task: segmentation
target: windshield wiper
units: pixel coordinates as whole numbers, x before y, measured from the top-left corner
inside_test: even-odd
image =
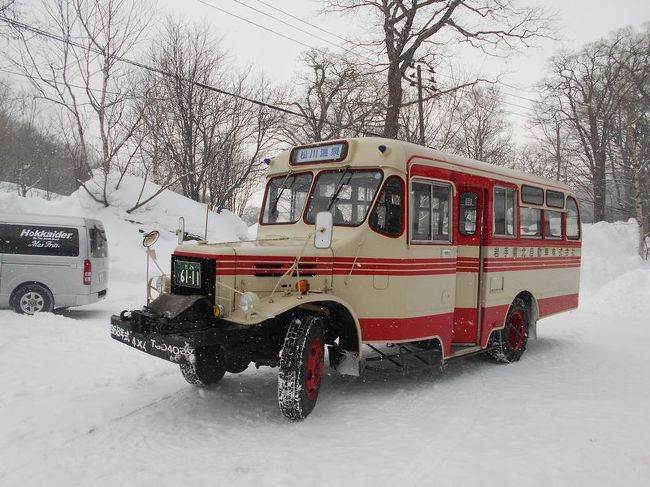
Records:
[[[277,196],[271,204],[269,214],[269,216],[275,213],[277,209],[277,206],[282,195],[287,186],[284,186],[291,175],[291,173],[288,173],[278,189],[279,189],[279,192]],[[295,175],[294,178],[290,186],[288,187],[291,187],[295,181]]]
[[[339,194],[343,187],[343,178],[347,175],[345,174],[352,173],[349,171],[349,167],[346,167],[337,184],[337,187],[327,207],[326,211],[330,211],[331,208],[335,202],[338,197]]]

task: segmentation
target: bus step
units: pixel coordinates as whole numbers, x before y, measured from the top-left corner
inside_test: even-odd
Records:
[[[434,348],[426,349],[421,349],[411,344],[394,344],[388,349],[382,349],[369,344],[365,345],[376,353],[365,358],[366,368],[375,371],[383,371],[396,368],[404,372],[441,364],[442,360],[442,356],[439,349]]]

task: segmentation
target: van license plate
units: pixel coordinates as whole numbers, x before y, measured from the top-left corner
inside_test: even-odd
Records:
[[[201,288],[201,268],[200,263],[176,260],[174,263],[173,278],[175,284],[181,286],[199,289]]]

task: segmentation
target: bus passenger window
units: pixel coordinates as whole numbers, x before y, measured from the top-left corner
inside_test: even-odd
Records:
[[[515,236],[515,227],[516,223],[515,212],[515,198],[516,194],[514,189],[498,187],[494,187],[493,210],[493,234],[496,236],[505,236],[510,237]]]
[[[579,215],[577,203],[573,197],[567,197],[566,206],[567,206],[566,227],[567,238],[573,240],[578,240],[580,237],[580,230]]]
[[[544,214],[545,226],[545,234],[546,238],[559,239],[562,237],[562,216],[561,212],[548,210],[545,210]]]
[[[542,235],[542,227],[541,223],[542,219],[542,209],[522,207],[520,209],[520,236],[526,238],[540,238]]]
[[[380,233],[391,236],[399,236],[402,232],[402,208],[403,188],[401,179],[396,176],[391,176],[387,180],[378,201],[377,205],[370,217],[369,222],[371,228]]]
[[[450,196],[451,190],[450,186],[438,183],[412,182],[411,191],[411,240],[416,241],[432,241],[450,242]]]
[[[475,192],[466,192],[461,194],[459,201],[459,231],[461,235],[470,236],[475,234],[477,217],[477,206],[478,198]]]

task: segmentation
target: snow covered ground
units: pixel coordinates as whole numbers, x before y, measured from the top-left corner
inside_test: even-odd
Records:
[[[325,379],[315,411],[304,423],[287,423],[276,406],[276,370],[264,368],[226,376],[216,388],[203,391],[186,384],[175,365],[137,352],[109,339],[109,314],[142,305],[144,258],[139,230],[159,226],[167,230],[157,251],[161,256],[172,247],[176,214],[169,214],[168,200],[161,199],[155,208],[128,216],[116,210],[91,209],[105,221],[111,246],[111,287],[106,301],[58,315],[21,316],[0,309],[0,486],[322,485],[573,486],[647,486],[650,478],[650,351],[650,268],[634,255],[634,225],[598,223],[585,229],[580,309],[540,321],[538,341],[532,340],[521,362],[503,367],[475,358],[452,362],[444,374],[436,369],[407,374],[368,371],[359,379],[331,373]],[[0,194],[1,208],[53,210],[67,203],[20,200],[17,196]],[[215,216],[214,238],[244,237],[246,231],[233,216]],[[89,211],[86,203],[73,205],[76,211]],[[125,223],[124,216],[141,224]]]

